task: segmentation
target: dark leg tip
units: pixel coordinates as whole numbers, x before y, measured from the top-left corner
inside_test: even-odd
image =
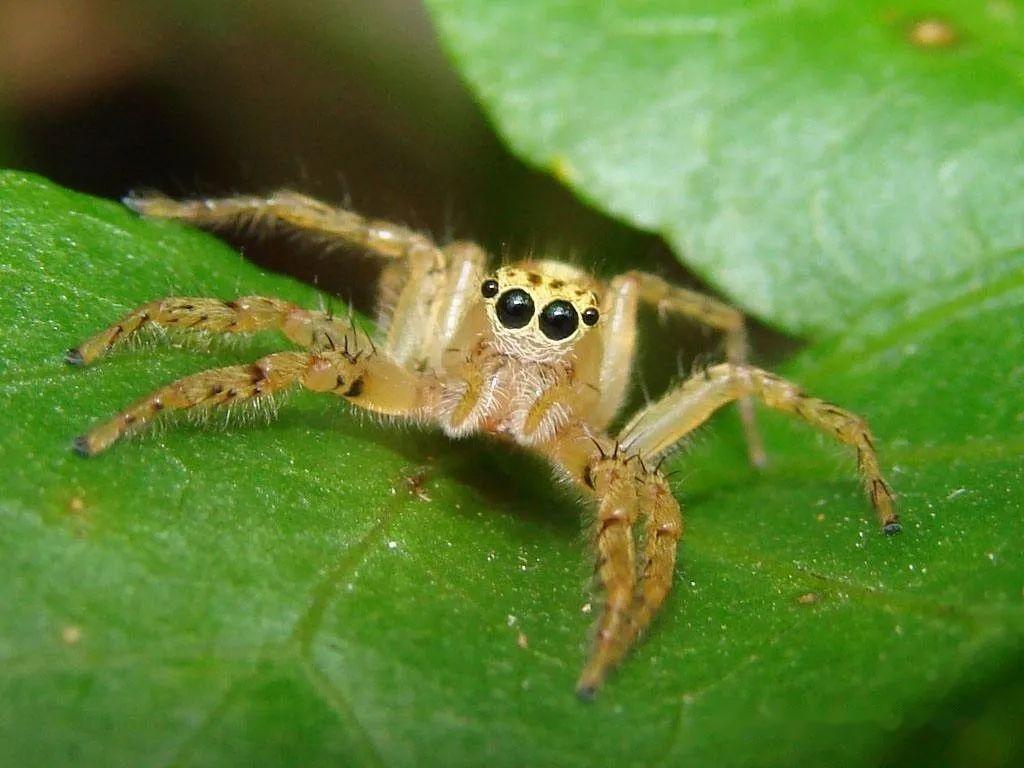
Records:
[[[85,457],[89,457],[93,455],[88,443],[88,439],[84,436],[77,436],[72,443],[72,450],[79,455]]]
[[[579,699],[584,702],[592,702],[596,698],[597,690],[597,686],[594,684],[580,684],[576,690],[576,694]]]
[[[883,527],[883,532],[887,535],[894,535],[899,534],[902,530],[902,526],[900,521],[897,519],[887,522]]]
[[[64,361],[68,364],[74,366],[80,366],[84,364],[84,359],[82,354],[78,348],[72,348],[67,350],[64,356]]]

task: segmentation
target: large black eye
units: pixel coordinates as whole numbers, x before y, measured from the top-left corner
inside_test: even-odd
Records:
[[[563,300],[556,300],[547,305],[542,311],[539,318],[539,325],[544,335],[553,340],[559,340],[569,337],[578,329],[578,315],[572,304]]]
[[[486,298],[493,298],[498,293],[499,285],[497,281],[493,279],[486,279],[481,286],[481,293]]]
[[[502,325],[508,328],[521,328],[528,324],[534,313],[535,307],[530,294],[519,288],[506,291],[498,300],[496,304],[496,310],[497,316]]]

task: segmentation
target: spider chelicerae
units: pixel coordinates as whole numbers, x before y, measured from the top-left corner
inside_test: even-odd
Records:
[[[753,399],[802,419],[855,449],[860,476],[885,533],[899,532],[900,526],[865,420],[830,403],[804,394],[797,385],[746,363],[747,343],[742,313],[715,299],[671,284],[649,273],[631,271],[604,282],[560,260],[531,260],[491,268],[481,247],[464,241],[440,247],[418,232],[384,221],[375,221],[290,191],[272,195],[179,202],[156,195],[131,197],[125,203],[143,215],[217,228],[245,223],[284,227],[366,249],[384,262],[378,289],[378,342],[328,312],[306,309],[273,297],[209,298],[165,298],[145,304],[66,354],[69,364],[88,364],[147,326],[230,334],[276,329],[300,349],[269,354],[255,362],[199,372],[157,390],[75,440],[75,450],[90,457],[169,411],[250,404],[294,386],[336,395],[367,411],[438,426],[453,438],[482,432],[536,451],[594,501],[596,512],[592,533],[604,602],[589,658],[578,681],[577,694],[590,699],[652,620],[670,589],[682,523],[679,505],[660,469],[659,459],[721,407],[738,400],[753,463],[765,460],[753,419]],[[638,306],[643,303],[702,323],[724,333],[727,362],[708,367],[636,412],[616,435],[608,431],[629,389],[636,344]]]

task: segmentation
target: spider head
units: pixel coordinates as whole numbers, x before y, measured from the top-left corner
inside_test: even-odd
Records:
[[[482,282],[480,289],[497,344],[504,353],[527,360],[544,363],[554,362],[565,357],[575,345],[599,320],[598,300],[595,291],[598,284],[582,271],[561,262],[537,261],[502,267]]]

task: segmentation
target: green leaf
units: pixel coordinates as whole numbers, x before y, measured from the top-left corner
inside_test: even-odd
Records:
[[[1019,705],[1024,641],[1022,477],[1024,255],[1006,258],[981,279],[951,280],[930,294],[866,314],[842,339],[813,346],[785,370],[812,390],[869,416],[902,505],[906,532],[890,540],[879,533],[853,475],[852,459],[801,425],[764,413],[773,464],[763,475],[748,469],[735,420],[724,416],[674,465],[688,523],[674,592],[647,639],[589,707],[572,695],[588,628],[587,553],[578,504],[550,481],[548,470],[523,455],[479,441],[458,443],[359,417],[334,398],[295,394],[272,423],[179,425],[86,461],[69,452],[70,438],[148,389],[194,370],[253,358],[282,344],[273,337],[199,350],[168,343],[120,352],[88,370],[67,368],[61,353],[133,306],[157,296],[268,293],[316,306],[314,290],[254,268],[213,238],[171,224],[142,221],[118,205],[66,192],[33,176],[0,174],[0,395],[0,606],[0,763],[7,765],[652,765],[866,765],[890,755],[917,755],[914,739],[927,739],[929,755],[1022,756],[1010,740],[1020,716],[972,703],[987,728],[936,733],[928,724],[999,685],[999,701]]]
[[[754,315],[788,331],[819,337],[845,328],[868,303],[900,301],[926,284],[992,263],[1024,246],[1024,11],[1018,2],[873,0],[851,3],[750,0],[612,0],[525,0],[511,4],[479,0],[427,0],[453,59],[510,146],[526,160],[557,175],[596,207],[667,238],[684,262]]]

